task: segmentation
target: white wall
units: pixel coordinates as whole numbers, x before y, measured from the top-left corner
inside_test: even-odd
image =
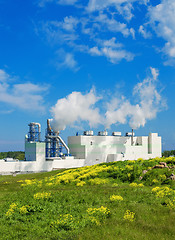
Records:
[[[109,136],[78,136],[68,137],[68,144],[71,153],[74,157],[79,158],[80,156],[85,158],[85,165],[91,165],[103,162],[115,161],[120,160],[136,160],[139,158],[147,159],[155,157],[161,157],[161,137],[159,137],[157,133],[152,133],[148,136],[150,137],[146,136],[133,137],[133,145],[131,137]],[[151,148],[151,154],[149,152]]]
[[[0,174],[6,173],[23,172],[36,172],[47,171],[51,171],[55,169],[68,168],[73,168],[85,166],[84,165],[85,160],[83,159],[75,159],[72,157],[67,157],[64,159],[59,160],[43,161],[45,162],[37,161],[27,161],[9,162],[5,162],[4,160],[0,160]]]
[[[29,142],[25,141],[25,157],[27,161],[36,161],[37,158],[40,161],[45,161],[45,144],[46,146],[45,142]]]
[[[157,133],[150,133],[148,139],[148,146],[149,150],[148,150],[151,156],[154,157],[160,156],[161,158],[162,154],[162,151],[161,138]]]
[[[27,142],[26,140],[25,145],[25,155],[26,161],[11,161],[6,162],[5,160],[0,160],[0,174],[4,173],[23,172],[35,172],[46,171],[50,171],[54,169],[67,168],[71,168],[80,167],[84,166],[84,159],[74,159],[74,157],[71,157],[59,158],[56,160],[52,158],[51,159],[46,161],[45,154],[45,143],[43,142]]]

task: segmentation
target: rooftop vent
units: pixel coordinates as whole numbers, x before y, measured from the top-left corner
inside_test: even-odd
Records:
[[[108,134],[109,133],[105,130],[106,131],[100,131],[98,132],[98,136],[107,136]]]
[[[127,132],[125,136],[132,137],[130,136],[135,136],[135,135],[134,131],[133,133],[131,132]]]
[[[121,136],[121,132],[112,132],[112,136]]]
[[[84,131],[84,135],[87,136],[93,136],[93,131],[91,130],[87,131]]]

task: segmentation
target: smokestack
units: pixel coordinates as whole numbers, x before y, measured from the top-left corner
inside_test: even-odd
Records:
[[[47,132],[50,133],[52,132],[53,129],[53,132],[56,134],[54,135],[59,135],[59,131],[54,131],[56,130],[52,128],[50,123],[54,120],[52,119],[47,119]]]
[[[47,132],[51,132],[52,128],[51,130],[50,122],[50,119],[47,119]]]
[[[131,143],[132,146],[134,143],[134,138],[133,140],[134,135],[133,128],[132,130]]]

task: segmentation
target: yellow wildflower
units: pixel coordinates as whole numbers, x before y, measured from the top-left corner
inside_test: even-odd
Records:
[[[26,214],[28,212],[27,208],[30,206],[21,206],[23,207],[19,208],[19,212],[22,214]]]
[[[135,184],[134,182],[129,185],[132,187],[137,187],[138,186],[136,182]]]
[[[118,202],[123,201],[123,197],[118,195],[113,195],[111,196],[110,197],[110,201],[113,201],[111,202],[116,201],[120,201]]]
[[[51,193],[46,192],[40,193],[42,192],[37,192],[39,193],[34,194],[34,199],[46,199],[50,198],[51,194]]]
[[[108,179],[94,178],[95,179],[90,179],[88,182],[92,185],[97,185],[104,184],[108,183]]]
[[[82,186],[86,184],[86,182],[85,181],[81,181],[77,183],[76,186]]]
[[[125,214],[124,215],[124,219],[132,222],[133,220],[134,222],[135,213],[130,211],[131,210],[126,210]]]

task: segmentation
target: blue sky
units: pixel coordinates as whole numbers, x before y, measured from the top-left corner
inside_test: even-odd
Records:
[[[164,150],[175,149],[175,132],[174,122],[175,114],[175,94],[175,0],[50,0],[0,0],[0,122],[1,126],[0,137],[0,151],[19,150],[24,150],[24,137],[28,130],[28,122],[41,122],[43,140],[45,131],[47,118],[54,118],[53,126],[63,129],[61,136],[66,140],[67,136],[92,128],[96,134],[99,130],[107,129],[110,134],[114,131],[120,131],[124,134],[134,128],[136,135],[147,135],[151,132],[158,132],[162,139]]]

